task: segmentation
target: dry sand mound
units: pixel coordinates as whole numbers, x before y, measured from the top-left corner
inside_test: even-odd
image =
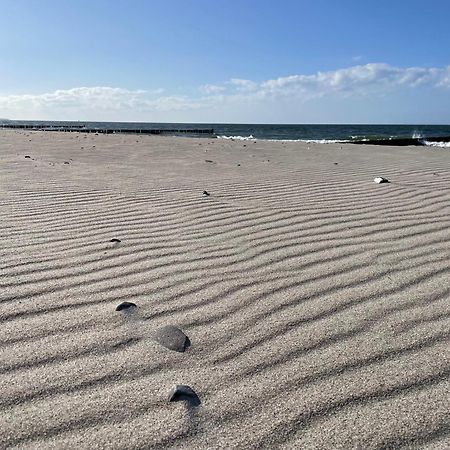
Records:
[[[0,131],[0,284],[0,448],[240,448],[378,449],[407,447],[441,449],[450,447],[450,345],[450,151],[443,149],[288,144],[269,142],[246,143],[176,138],[118,136]],[[171,325],[183,330],[191,344],[182,352],[172,351],[154,340],[155,330]],[[189,385],[198,396],[199,402],[167,401],[173,385]],[[390,184],[377,184],[372,181],[381,174],[390,180]],[[114,311],[125,300],[138,306]]]

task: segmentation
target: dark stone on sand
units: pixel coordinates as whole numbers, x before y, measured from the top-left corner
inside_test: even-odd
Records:
[[[178,328],[174,326],[170,325],[157,329],[153,334],[153,339],[158,343],[168,349],[179,352],[184,352],[186,348],[190,346],[190,341],[188,337]]]
[[[131,302],[128,302],[127,301],[120,303],[116,308],[115,310],[118,311],[126,310],[130,308],[136,308],[137,306],[137,305]]]
[[[179,401],[183,401],[187,402],[191,406],[199,406],[201,403],[200,399],[195,391],[190,387],[186,385],[174,385],[171,389],[168,396],[168,402]]]
[[[31,158],[28,154],[27,156],[26,154],[25,159],[31,159]]]
[[[211,160],[207,160],[206,158],[205,162],[212,163],[213,163],[215,162]]]
[[[110,241],[110,242],[115,243],[120,243],[121,241],[121,240],[116,238],[112,238]]]
[[[67,161],[65,161],[64,164],[68,164],[66,165],[71,164]]]
[[[240,166],[240,164],[237,164],[237,166]]]
[[[336,162],[332,163],[335,165],[338,165],[338,163]]]
[[[203,191],[202,195],[205,196],[210,196],[210,193],[205,190],[206,191]]]

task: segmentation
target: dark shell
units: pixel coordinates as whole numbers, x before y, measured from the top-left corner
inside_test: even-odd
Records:
[[[120,303],[116,308],[115,310],[118,311],[126,310],[130,308],[136,308],[137,306],[137,305],[131,302],[128,302],[127,301]]]
[[[120,239],[114,238],[109,241],[115,243],[120,243],[121,241]]]
[[[174,385],[170,391],[168,397],[168,402],[177,401],[186,401],[189,405],[194,406],[199,406],[201,402],[196,392],[190,387],[186,385]]]

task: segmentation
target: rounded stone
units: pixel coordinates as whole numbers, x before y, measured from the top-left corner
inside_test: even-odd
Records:
[[[197,394],[190,386],[184,385],[174,385],[171,389],[168,396],[168,402],[179,401],[183,401],[187,402],[190,406],[199,406],[201,402]]]
[[[126,310],[130,308],[136,308],[137,306],[137,305],[131,302],[128,302],[127,301],[120,303],[116,308],[115,310],[118,311]]]
[[[158,329],[153,333],[153,339],[158,343],[168,349],[179,352],[184,352],[186,348],[190,346],[190,341],[188,337],[183,333],[183,331],[176,327],[171,325],[165,326]]]
[[[376,177],[374,180],[374,182],[379,184],[384,183],[389,183],[389,180],[383,177]]]

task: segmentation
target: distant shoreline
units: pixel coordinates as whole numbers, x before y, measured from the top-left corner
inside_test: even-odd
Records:
[[[450,148],[450,125],[444,125],[363,125],[241,125],[205,124],[199,128],[199,124],[147,123],[93,122],[21,121],[10,121],[0,124],[0,128],[33,131],[56,131],[107,134],[121,134],[181,136],[215,138],[243,141],[259,140],[274,141],[337,144],[349,143],[353,144],[391,146],[424,146]]]

